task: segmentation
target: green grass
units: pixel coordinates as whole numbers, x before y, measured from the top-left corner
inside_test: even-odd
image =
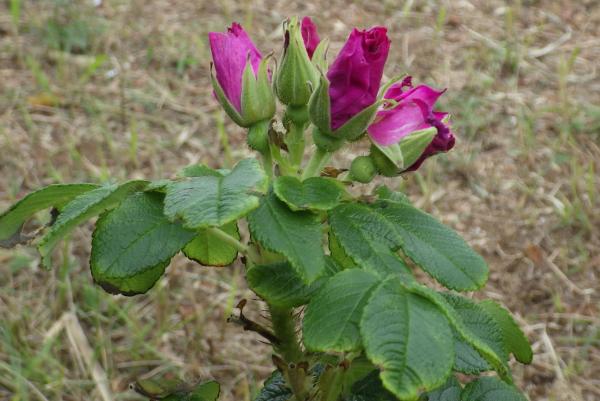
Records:
[[[439,109],[450,112],[458,143],[452,152],[428,161],[420,172],[388,183],[408,192],[414,201],[459,230],[489,260],[492,273],[487,290],[515,312],[536,347],[536,362],[530,367],[516,369],[515,379],[526,387],[531,399],[588,400],[598,395],[598,343],[600,303],[597,275],[600,244],[600,162],[600,96],[590,75],[600,50],[588,44],[597,39],[600,13],[575,4],[506,2],[500,1],[467,3],[334,1],[314,1],[309,8],[323,35],[332,38],[331,60],[353,24],[388,24],[393,44],[386,75],[409,71],[420,82],[447,88]],[[246,155],[244,133],[225,117],[212,97],[208,74],[209,52],[205,39],[208,30],[223,30],[233,19],[242,22],[265,54],[280,49],[276,31],[280,16],[306,11],[291,3],[273,11],[257,1],[155,3],[141,8],[120,0],[104,0],[101,7],[70,1],[25,2],[11,0],[0,3],[0,16],[7,16],[11,30],[0,34],[0,118],[0,210],[36,187],[49,183],[171,177],[186,164],[202,162],[215,167],[228,166]],[[100,399],[92,375],[63,328],[48,336],[67,311],[75,311],[96,360],[107,374],[116,400],[141,399],[126,389],[130,381],[155,369],[176,372],[191,380],[215,377],[224,384],[224,400],[250,400],[270,370],[270,356],[257,339],[226,323],[226,317],[240,298],[249,299],[248,312],[258,317],[262,306],[246,288],[241,269],[209,269],[177,258],[167,275],[148,295],[130,298],[108,296],[92,283],[88,267],[89,229],[76,230],[71,244],[64,246],[54,271],[41,271],[33,248],[0,251],[0,400],[41,400],[36,390],[50,400]],[[595,294],[578,294],[542,261],[526,252],[534,245],[580,289],[595,288]],[[560,38],[568,24],[574,30],[570,39],[541,56],[531,56]],[[345,168],[353,154],[334,162]],[[360,143],[350,153],[364,153]],[[543,339],[547,332],[553,349]]]

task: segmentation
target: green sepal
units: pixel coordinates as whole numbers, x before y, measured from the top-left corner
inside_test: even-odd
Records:
[[[250,60],[247,61],[242,78],[241,107],[243,120],[248,124],[245,126],[251,126],[263,120],[270,120],[275,113],[275,99],[269,79],[267,64],[270,57],[265,57],[260,63],[256,77],[255,75]]]
[[[329,83],[323,72],[320,70],[318,83],[310,98],[308,105],[309,116],[312,123],[316,127],[324,134],[331,134],[331,128],[330,104],[329,91]]]
[[[275,86],[276,93],[281,102],[286,105],[302,106],[307,104],[311,96],[312,90],[316,85],[318,81],[318,72],[308,56],[301,34],[297,17],[293,17],[287,22],[286,33],[287,45],[284,50],[284,54],[275,77]]]
[[[387,91],[391,86],[400,81],[406,77],[406,74],[400,74],[402,75],[397,75],[395,76],[380,87],[377,98],[379,99],[383,99]]]
[[[329,40],[326,38],[320,41],[314,52],[311,60],[312,64],[316,67],[318,71],[328,71],[328,63],[326,58],[326,54],[329,46]]]
[[[396,166],[399,171],[405,170],[418,160],[437,133],[437,129],[434,127],[416,131],[404,138],[398,143],[386,146],[379,145],[373,141],[373,145],[391,162]]]
[[[238,125],[242,127],[247,127],[249,126],[248,122],[244,119],[240,113],[235,107],[229,100],[225,94],[223,89],[214,75],[212,69],[212,62],[211,64],[211,71],[210,73],[211,81],[215,95],[217,99],[225,111],[232,120]]]
[[[376,115],[378,109],[386,100],[378,100],[371,105],[365,108],[333,132],[332,135],[337,138],[342,138],[348,141],[356,141],[365,133],[368,127],[372,122]]]
[[[390,160],[390,157],[386,156],[378,147],[372,144],[370,148],[370,153],[369,155],[373,161],[376,167],[378,172],[382,175],[388,177],[395,177],[399,175],[401,171],[395,163]],[[398,158],[402,157],[401,153],[397,153],[394,157]],[[388,151],[396,151],[400,149],[394,148],[389,148]]]

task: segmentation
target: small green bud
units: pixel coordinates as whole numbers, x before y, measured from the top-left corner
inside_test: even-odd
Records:
[[[358,182],[363,183],[368,183],[372,181],[376,174],[377,170],[375,165],[371,157],[367,156],[359,156],[352,161],[350,169],[350,178]]]
[[[318,71],[311,61],[305,47],[302,37],[298,20],[295,16],[287,23],[285,35],[284,54],[280,65],[276,72],[275,81],[275,90],[278,97],[284,105],[303,106],[307,104],[312,92],[312,88],[315,88],[318,82]]]

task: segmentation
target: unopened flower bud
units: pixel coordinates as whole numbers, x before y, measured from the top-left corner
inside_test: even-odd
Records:
[[[367,156],[359,156],[352,161],[350,169],[350,178],[358,182],[363,183],[368,183],[372,181],[376,174],[377,170],[375,165],[371,157]]]
[[[307,104],[313,89],[318,82],[318,74],[316,68],[312,63],[304,43],[297,17],[295,17],[288,21],[286,25],[284,49],[284,54],[275,77],[275,86],[276,94],[283,104],[294,106],[303,106]]]

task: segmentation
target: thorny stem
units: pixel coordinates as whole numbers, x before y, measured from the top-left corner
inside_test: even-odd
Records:
[[[269,307],[274,334],[279,341],[274,348],[282,357],[287,364],[287,368],[284,373],[297,401],[304,401],[308,395],[308,391],[306,387],[306,381],[307,373],[305,368],[299,365],[303,357],[303,353],[297,337],[295,320],[293,316],[293,310],[290,308],[283,308],[269,305]]]

